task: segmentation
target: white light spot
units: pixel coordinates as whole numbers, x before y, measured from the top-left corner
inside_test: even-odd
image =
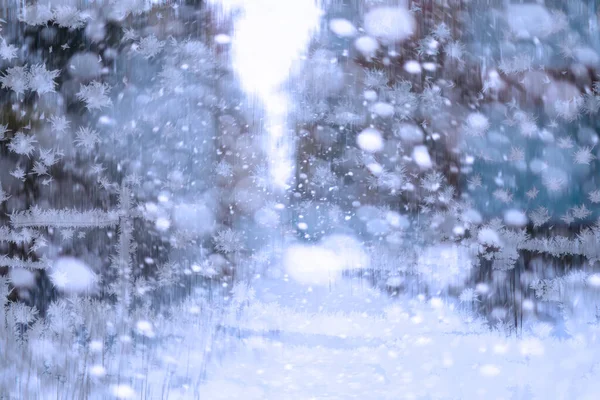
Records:
[[[384,146],[384,142],[383,138],[381,134],[377,129],[371,128],[366,128],[358,135],[356,140],[358,147],[367,152],[374,153],[383,150]]]
[[[374,38],[367,36],[363,36],[355,40],[354,44],[356,48],[364,57],[368,59],[372,58],[375,54],[379,47],[379,43]]]
[[[412,74],[419,74],[423,71],[419,62],[415,60],[408,60],[404,65],[404,69],[407,73]]]
[[[348,38],[349,37],[353,37],[357,34],[357,30],[353,24],[349,21],[345,19],[338,18],[330,20],[329,25],[330,30],[335,34],[340,37]]]
[[[215,43],[223,45],[232,43],[231,42],[231,38],[229,35],[225,34],[217,34],[214,39]]]
[[[419,145],[414,147],[412,154],[412,158],[415,163],[422,169],[429,169],[433,167],[433,164],[427,148],[427,147],[423,145]]]
[[[488,377],[492,377],[496,376],[500,374],[500,369],[496,366],[492,364],[487,364],[480,367],[480,374],[483,376]]]

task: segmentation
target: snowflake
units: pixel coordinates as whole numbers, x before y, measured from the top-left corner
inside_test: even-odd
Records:
[[[480,175],[475,175],[466,182],[475,189],[482,186],[482,179]]]
[[[554,104],[554,110],[557,116],[565,120],[570,122],[576,120],[579,116],[580,111],[581,111],[584,104],[584,100],[582,96],[577,96],[567,100],[556,100]]]
[[[93,174],[101,174],[105,169],[103,165],[101,164],[93,164],[90,168],[90,172]]]
[[[69,241],[73,239],[74,231],[75,233],[74,229],[68,228],[69,229],[64,229],[60,230],[60,234],[62,239],[62,241]]]
[[[28,306],[21,302],[15,302],[10,304],[9,310],[12,315],[15,322],[19,324],[28,324],[32,322],[37,318],[38,312],[37,308]]]
[[[1,186],[0,187],[0,203],[2,203],[9,199],[12,196],[7,195],[7,193],[5,192]]]
[[[26,24],[35,26],[42,25],[46,25],[54,16],[50,4],[35,4],[37,5],[32,5],[22,8],[19,16],[19,20],[26,23]]]
[[[519,162],[524,160],[525,158],[525,153],[523,149],[519,147],[514,147],[514,146],[511,148],[511,152],[509,156],[508,155],[508,160],[511,161]]]
[[[427,55],[432,56],[436,56],[438,53],[438,48],[439,42],[435,38],[431,36],[427,36],[419,41],[417,48],[417,54],[420,56]]]
[[[534,186],[533,188],[526,192],[526,195],[528,199],[532,200],[536,198],[539,193],[539,190]]]
[[[395,105],[397,115],[400,121],[409,119],[417,108],[418,104],[418,96],[413,92],[411,92],[412,87],[412,83],[403,81],[395,84],[387,94],[391,103]]]
[[[107,84],[96,81],[92,81],[89,85],[82,85],[80,91],[76,95],[79,100],[85,102],[87,110],[100,109],[106,107],[112,106],[112,101],[107,95],[110,89]]]
[[[380,187],[388,189],[393,194],[394,194],[401,190],[404,185],[405,185],[407,180],[406,175],[406,171],[404,166],[397,166],[393,172],[385,172],[379,175],[377,183]]]
[[[525,137],[529,138],[534,136],[538,131],[538,127],[535,118],[524,113],[523,114],[523,118],[519,121],[519,125],[520,133]]]
[[[477,296],[477,292],[472,288],[467,288],[462,291],[459,297],[460,302],[463,303],[467,303],[476,302],[478,301]]]
[[[455,193],[455,188],[452,186],[447,186],[440,194],[438,198],[439,201],[445,204],[447,204],[451,202],[454,197]]]
[[[575,219],[569,210],[566,214],[561,217],[561,219],[565,224],[569,225],[574,222]]]
[[[85,127],[81,127],[76,134],[76,138],[74,142],[77,147],[82,147],[86,150],[93,150],[95,145],[100,141],[98,133],[94,130],[90,128]]]
[[[421,179],[421,187],[429,192],[435,192],[440,189],[443,181],[443,176],[439,171],[434,171],[429,173]]]
[[[129,41],[133,41],[137,39],[137,35],[135,29],[131,28],[123,28],[123,36],[121,40],[123,42]]]
[[[85,17],[75,8],[71,6],[66,6],[62,5],[57,7],[54,11],[54,22],[59,26],[64,28],[75,29],[81,28],[85,22]]]
[[[564,149],[570,149],[574,147],[574,143],[573,139],[569,136],[565,137],[562,137],[558,139],[557,144],[559,148]]]
[[[29,80],[29,75],[27,72],[26,67],[18,66],[14,67],[8,68],[2,76],[0,76],[0,83],[3,88],[7,88],[12,90],[18,95],[23,94],[29,87],[28,78]]]
[[[430,205],[428,206],[435,204],[437,200],[435,196],[433,195],[428,195],[423,198],[423,202],[427,205]]]
[[[232,169],[231,165],[224,160],[222,160],[217,164],[216,165],[214,171],[218,176],[225,177],[231,177],[233,173],[233,169]]]
[[[588,217],[588,216],[592,214],[592,212],[586,208],[585,204],[580,205],[582,206],[576,206],[571,209],[573,217],[577,219],[584,219]]]
[[[58,150],[49,149],[45,149],[39,148],[39,154],[40,162],[46,166],[49,167],[55,164],[63,154],[57,151]]]
[[[166,42],[160,41],[153,35],[150,35],[143,38],[138,42],[137,51],[139,53],[148,59],[153,57],[160,53]]]
[[[464,57],[465,47],[460,41],[454,41],[447,44],[444,49],[444,52],[448,58],[462,63]]]
[[[498,200],[502,202],[507,204],[512,202],[513,200],[513,195],[509,190],[505,189],[497,189],[493,194],[494,197]]]
[[[584,95],[582,108],[584,112],[585,113],[589,115],[598,113],[600,109],[600,96],[599,96],[595,94],[588,93]]]
[[[336,176],[332,173],[330,167],[323,165],[318,165],[315,169],[311,180],[312,184],[313,184],[319,187],[326,187],[335,184]]]
[[[425,110],[430,111],[434,111],[439,110],[442,106],[444,98],[441,93],[441,88],[436,85],[430,85],[424,89],[420,96],[421,105]]]
[[[218,232],[214,238],[217,250],[221,251],[225,253],[234,253],[239,251],[243,249],[242,237],[239,233],[229,228],[227,228]]]
[[[10,130],[8,128],[8,124],[2,125],[1,123],[0,125],[0,141],[6,140],[6,133],[10,132]]]
[[[20,167],[16,167],[13,171],[10,172],[10,175],[14,177],[14,178],[18,180],[25,181],[26,174],[24,170]]]
[[[586,146],[582,147],[580,147],[574,154],[574,160],[575,164],[583,164],[588,165],[596,158],[592,153],[592,147]]]
[[[7,61],[11,61],[13,58],[17,58],[17,57],[16,53],[18,49],[15,46],[7,44],[6,40],[2,38],[2,42],[0,44],[0,58]]]
[[[48,167],[42,163],[38,161],[35,161],[31,173],[35,175],[40,176],[48,175]]]
[[[388,78],[385,72],[381,70],[373,69],[366,69],[365,74],[364,83],[366,87],[376,89],[380,89],[386,87],[388,82]]]
[[[595,204],[600,203],[600,190],[597,190],[590,192],[588,195],[590,202],[594,203]]]
[[[534,225],[535,228],[541,226],[550,220],[551,217],[547,208],[541,206],[529,214],[529,216]]]
[[[482,137],[489,130],[490,124],[488,118],[483,114],[479,112],[473,112],[468,115],[466,119],[465,126],[465,130],[467,134],[478,137]]]
[[[55,91],[56,83],[53,81],[59,76],[59,70],[54,70],[50,71],[46,69],[46,66],[42,64],[37,64],[30,67],[28,75],[28,86],[30,90],[35,91],[40,95],[47,93],[51,93]]]
[[[28,136],[21,132],[17,132],[11,141],[8,146],[9,150],[17,154],[21,155],[25,155],[29,157],[34,150],[33,144],[37,142],[33,135]]]
[[[542,181],[543,184],[549,192],[557,192],[561,191],[566,183],[566,182],[563,178],[557,177],[552,176],[548,174],[543,176]]]
[[[451,34],[450,30],[447,25],[443,22],[439,24],[438,24],[432,32],[432,36],[436,39],[440,41],[444,41],[448,40],[451,36]]]
[[[66,117],[62,116],[54,116],[49,119],[50,124],[53,131],[59,133],[63,133],[68,129],[70,125],[70,121],[67,120]]]

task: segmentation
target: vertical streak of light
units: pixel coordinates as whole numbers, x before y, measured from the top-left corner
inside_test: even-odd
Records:
[[[289,80],[292,67],[307,48],[314,32],[319,29],[321,10],[316,0],[210,0],[226,12],[239,12],[234,21],[234,29],[232,41],[232,64],[243,88],[249,96],[255,96],[264,106],[265,126],[264,148],[268,156],[270,180],[274,189],[283,190],[288,189],[294,169],[294,154],[293,141],[288,129],[287,120],[291,100],[283,85]]]

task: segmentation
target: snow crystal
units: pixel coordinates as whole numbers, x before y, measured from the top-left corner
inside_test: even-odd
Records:
[[[346,38],[355,36],[357,34],[357,30],[353,24],[349,21],[345,19],[340,18],[337,18],[330,20],[329,25],[330,30],[335,34],[340,37]]]
[[[475,136],[481,136],[486,133],[489,128],[490,124],[488,118],[484,114],[477,112],[473,112],[475,113],[471,113],[467,116],[466,123],[468,133]]]
[[[422,145],[419,145],[414,147],[412,154],[412,158],[417,165],[422,169],[427,169],[432,168],[433,164],[428,150],[426,146]]]
[[[360,132],[357,137],[356,140],[358,147],[367,152],[373,153],[381,151],[384,149],[384,141],[380,131],[376,129],[372,128],[367,128]]]
[[[52,282],[57,289],[67,293],[84,293],[92,290],[97,280],[96,276],[89,266],[79,259],[72,257],[61,257],[56,260],[51,270],[50,277]]]
[[[364,18],[364,27],[366,32],[370,35],[388,43],[400,42],[405,40],[410,37],[414,33],[416,26],[415,20],[409,11],[404,8],[396,7],[378,7],[369,11]]]

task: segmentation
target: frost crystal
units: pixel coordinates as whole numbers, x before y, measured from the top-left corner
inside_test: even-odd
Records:
[[[87,110],[99,110],[106,107],[110,107],[112,103],[111,99],[107,95],[110,89],[108,84],[99,82],[98,81],[94,81],[87,85],[82,85],[79,92],[77,94],[77,98],[81,101],[85,102]]]
[[[53,81],[59,76],[59,70],[54,70],[50,71],[46,69],[45,65],[38,64],[30,67],[28,75],[28,81],[29,89],[36,92],[39,96],[46,93],[50,93],[55,91],[56,83]]]

